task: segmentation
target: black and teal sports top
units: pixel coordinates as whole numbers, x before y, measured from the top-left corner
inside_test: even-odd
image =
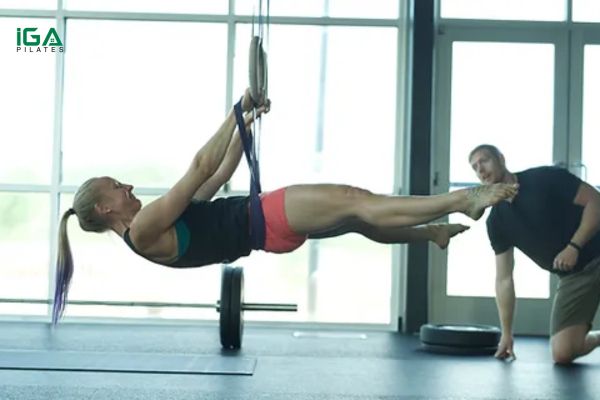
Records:
[[[160,264],[171,267],[196,267],[218,263],[231,263],[240,257],[249,255],[251,251],[248,202],[249,196],[233,196],[235,197],[219,198],[213,201],[193,200],[184,211],[175,223],[178,246],[178,255],[175,260],[167,263],[160,262]],[[139,255],[153,262],[157,262],[138,252],[131,241],[128,228],[124,233],[123,237],[128,246]]]

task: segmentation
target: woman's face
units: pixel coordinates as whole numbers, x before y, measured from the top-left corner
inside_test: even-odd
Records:
[[[99,178],[98,184],[102,194],[101,207],[117,214],[128,214],[132,212],[135,213],[141,208],[141,203],[132,192],[133,186],[129,184],[124,184],[113,178],[109,177]]]

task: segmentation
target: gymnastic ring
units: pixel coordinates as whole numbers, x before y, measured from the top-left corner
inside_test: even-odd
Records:
[[[262,45],[262,38],[255,36],[251,39],[249,54],[249,82],[250,92],[255,108],[265,103],[267,94],[268,80],[267,56]]]

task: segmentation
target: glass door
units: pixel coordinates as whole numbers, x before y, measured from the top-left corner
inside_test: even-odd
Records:
[[[496,145],[505,156],[508,170],[515,172],[537,166],[567,161],[566,147],[566,84],[556,77],[567,73],[566,41],[549,31],[531,34],[498,29],[479,29],[475,35],[474,30],[457,28],[440,34],[437,42],[435,123],[433,193],[440,193],[478,184],[477,179],[468,162],[468,155],[475,146],[485,143]],[[487,236],[486,223],[487,211],[483,218],[476,222],[457,214],[449,216],[448,222],[470,225],[471,230],[453,239],[447,251],[431,248],[430,283],[430,320],[435,323],[499,324],[495,301],[495,257]],[[553,287],[549,273],[538,267],[519,251],[515,249],[515,289],[518,300],[514,324],[514,333],[529,334],[547,334]]]

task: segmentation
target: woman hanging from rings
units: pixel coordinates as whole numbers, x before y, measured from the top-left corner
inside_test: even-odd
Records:
[[[135,253],[151,261],[169,267],[185,268],[232,261],[249,254],[254,248],[273,253],[288,253],[300,247],[307,238],[325,238],[355,232],[379,243],[403,243],[423,240],[433,242],[443,249],[448,245],[450,238],[469,228],[459,224],[438,224],[417,226],[454,212],[460,212],[474,219],[480,218],[485,208],[515,195],[518,187],[507,184],[484,185],[433,196],[392,196],[375,194],[361,188],[335,184],[314,184],[294,185],[263,193],[258,198],[263,227],[262,231],[254,233],[251,224],[255,208],[251,207],[249,196],[228,197],[211,200],[220,187],[230,179],[239,164],[242,154],[242,136],[236,128],[236,119],[233,110],[209,141],[196,153],[187,171],[166,194],[144,206],[132,192],[133,186],[109,177],[94,177],[83,183],[76,192],[73,205],[61,218],[59,230],[59,251],[57,263],[53,318],[55,324],[63,313],[74,266],[67,235],[67,220],[75,214],[83,231],[100,232],[111,230],[120,236]],[[255,118],[270,111],[269,100],[251,112],[254,105],[248,89],[239,103],[244,114],[243,122],[248,128]],[[255,246],[252,236],[263,238]]]

